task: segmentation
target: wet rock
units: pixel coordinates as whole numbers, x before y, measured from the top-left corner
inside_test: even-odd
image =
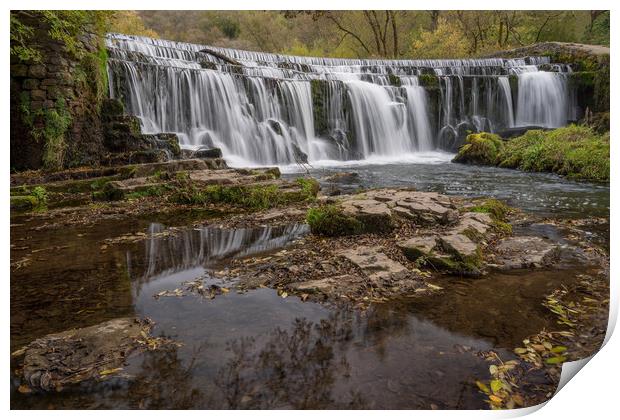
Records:
[[[291,291],[299,293],[316,294],[329,297],[344,295],[356,295],[363,292],[365,289],[365,282],[362,278],[350,275],[342,275],[338,276],[302,282],[289,284],[287,287]]]
[[[399,276],[408,272],[408,269],[400,263],[389,258],[376,247],[357,247],[359,248],[341,251],[338,255],[342,256],[357,266],[372,280],[388,280],[394,276]]]
[[[422,236],[420,237],[415,237],[403,242],[399,243],[398,245],[408,259],[415,261],[421,257],[425,257],[430,255],[437,244],[437,236]]]
[[[195,158],[201,159],[208,158],[212,159],[213,158],[222,158],[222,152],[220,148],[214,148],[202,147],[192,152],[192,157]]]
[[[508,270],[512,269],[541,267],[552,263],[559,253],[559,249],[558,245],[548,240],[537,237],[527,236],[521,236],[503,239],[496,249],[497,254],[493,262],[489,265],[502,270]]]
[[[148,348],[150,337],[151,323],[130,318],[119,318],[89,327],[70,330],[45,336],[35,340],[16,353],[24,355],[21,369],[23,385],[31,388],[45,391],[58,390],[67,385],[79,383],[91,379],[102,379],[110,374],[121,370],[124,363],[128,357]]]
[[[355,172],[340,172],[329,176],[325,178],[325,182],[329,182],[347,184],[352,184],[359,183],[360,179],[359,174]]]

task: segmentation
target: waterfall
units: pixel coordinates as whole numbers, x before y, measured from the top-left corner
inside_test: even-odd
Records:
[[[518,94],[516,124],[520,126],[535,125],[554,128],[566,125],[569,115],[568,98],[566,78],[562,74],[549,72],[532,71],[519,74],[518,79]]]
[[[232,166],[255,165],[285,165],[307,159],[310,163],[325,160],[364,160],[375,156],[390,159],[441,149],[455,151],[469,132],[492,131],[523,125],[557,127],[574,118],[576,106],[564,74],[566,66],[549,66],[549,58],[428,60],[372,60],[290,56],[214,47],[110,33],[107,37],[110,96],[124,102],[127,112],[140,118],[143,133],[154,134],[168,132],[177,133],[182,148],[218,147]],[[206,48],[237,61],[236,65],[201,51]],[[510,83],[509,77],[518,77],[518,84]]]
[[[507,127],[514,127],[514,115],[512,99],[512,95],[509,83],[508,77],[500,76],[498,79],[498,83],[502,93],[502,111],[505,116],[504,121],[507,121]]]
[[[408,123],[409,135],[415,139],[416,147],[416,151],[428,151],[433,149],[432,133],[428,113],[428,100],[426,91],[423,87],[419,86],[419,81],[417,77],[401,78],[406,92],[407,100]]]

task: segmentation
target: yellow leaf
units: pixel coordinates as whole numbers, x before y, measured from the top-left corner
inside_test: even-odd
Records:
[[[499,397],[495,395],[489,395],[489,399],[493,402],[499,404],[502,402],[502,398]]]
[[[492,392],[496,394],[497,393],[502,389],[502,381],[498,379],[495,379],[490,382],[490,384]]]
[[[487,394],[490,394],[490,391],[486,384],[480,381],[476,381],[476,384],[481,391]]]
[[[99,371],[100,376],[103,376],[112,374],[117,372],[123,370],[123,368],[116,368],[112,369],[104,370],[100,372]]]

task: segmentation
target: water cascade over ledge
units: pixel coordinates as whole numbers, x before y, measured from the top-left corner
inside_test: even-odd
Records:
[[[230,49],[126,35],[108,34],[110,96],[123,102],[128,113],[139,117],[144,133],[177,133],[182,148],[218,147],[232,165],[284,165],[302,161],[396,159],[436,150],[455,151],[469,132],[487,131],[496,132],[522,126],[557,127],[566,125],[577,112],[567,79],[570,66],[553,64],[545,57],[432,60],[364,60],[290,56]]]

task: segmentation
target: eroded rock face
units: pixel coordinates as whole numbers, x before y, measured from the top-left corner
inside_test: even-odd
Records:
[[[153,324],[131,318],[119,318],[89,327],[70,330],[45,336],[35,340],[17,353],[23,354],[22,381],[28,388],[46,391],[59,390],[67,385],[74,384],[90,379],[99,379],[120,370],[127,358],[148,348],[150,340],[157,340],[148,336]]]
[[[503,239],[496,249],[497,254],[490,266],[503,270],[543,267],[552,263],[559,253],[559,248],[557,244],[542,238],[530,236],[521,236]]]

